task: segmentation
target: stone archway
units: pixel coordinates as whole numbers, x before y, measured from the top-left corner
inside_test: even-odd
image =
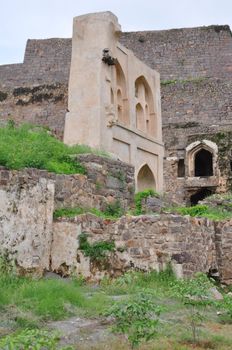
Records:
[[[216,176],[218,173],[218,163],[217,165],[218,157],[218,149],[217,145],[213,142],[208,140],[203,140],[201,141],[197,141],[192,143],[186,147],[187,172],[187,176],[192,177],[203,177]]]
[[[145,165],[141,167],[138,173],[137,178],[137,189],[138,191],[142,191],[146,189],[155,189],[156,187],[155,177],[154,177],[153,173],[150,168],[146,163]]]

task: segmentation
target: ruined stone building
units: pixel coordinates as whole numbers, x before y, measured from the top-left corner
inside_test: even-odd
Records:
[[[165,190],[173,200],[180,203],[184,201],[194,203],[209,194],[231,189],[232,171],[232,38],[229,26],[215,26],[156,31],[120,33],[120,28],[114,15],[108,12],[87,16],[81,16],[74,19],[73,39],[28,40],[23,63],[0,66],[0,117],[2,121],[13,119],[17,122],[30,122],[47,126],[61,139],[70,144],[78,142],[105,149],[118,155],[121,160],[134,164],[137,188],[154,187],[159,191]],[[164,170],[162,168],[163,148],[162,144],[159,96],[159,76],[160,72],[161,88],[161,108],[163,132],[163,140],[165,145]],[[162,181],[162,174],[164,174],[164,187]]]

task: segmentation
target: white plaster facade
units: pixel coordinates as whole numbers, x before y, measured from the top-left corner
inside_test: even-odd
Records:
[[[68,112],[66,116],[64,136],[64,142],[69,145],[78,144],[86,144],[92,147],[102,149],[114,154],[120,159],[135,166],[135,172],[136,186],[138,190],[152,187],[161,193],[163,188],[163,152],[160,95],[160,81],[159,74],[135,57],[133,53],[121,45],[118,41],[121,29],[116,16],[109,12],[103,12],[74,17],[72,44],[72,54],[69,84]],[[104,50],[105,61],[102,59]]]

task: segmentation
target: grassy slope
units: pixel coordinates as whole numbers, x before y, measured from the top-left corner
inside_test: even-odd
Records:
[[[95,153],[101,156],[103,153],[91,149],[90,147],[82,145],[78,145],[70,147],[64,144],[51,135],[48,131],[43,128],[25,124],[17,128],[10,125],[0,128],[0,164],[10,169],[34,168],[45,169],[52,172],[64,174],[85,173],[85,169],[71,157],[77,154],[88,153]]]
[[[155,302],[162,307],[161,321],[157,338],[146,345],[141,345],[138,349],[185,350],[193,348],[189,341],[190,337],[189,326],[189,311],[182,299],[175,295],[175,288],[186,288],[187,285],[183,285],[179,282],[168,272],[160,274],[154,273],[130,273],[113,281],[105,278],[100,287],[96,288],[82,284],[77,280],[46,280],[42,279],[37,281],[23,278],[12,278],[5,276],[0,277],[0,326],[7,325],[14,329],[21,329],[45,326],[47,321],[62,319],[75,315],[88,317],[100,315],[113,304],[115,295],[120,295],[119,302],[128,298],[133,295],[136,299],[137,293],[143,292],[151,294]],[[232,339],[232,326],[219,323],[215,305],[207,305],[205,312],[205,317],[200,328],[202,343],[193,349],[212,349],[229,350]],[[119,340],[116,338],[112,344],[98,344],[92,349],[116,349],[120,344],[120,349],[130,349],[124,338]],[[82,349],[79,345],[73,348]]]

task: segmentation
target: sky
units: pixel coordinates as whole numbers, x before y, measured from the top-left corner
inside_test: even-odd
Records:
[[[72,37],[72,19],[73,17],[87,13],[103,11],[112,11],[119,19],[123,31],[156,30],[200,26],[216,24],[224,25],[228,23],[232,29],[232,0],[127,0],[0,0],[0,64],[18,63],[23,61],[24,52],[27,39],[40,39],[56,37]]]

